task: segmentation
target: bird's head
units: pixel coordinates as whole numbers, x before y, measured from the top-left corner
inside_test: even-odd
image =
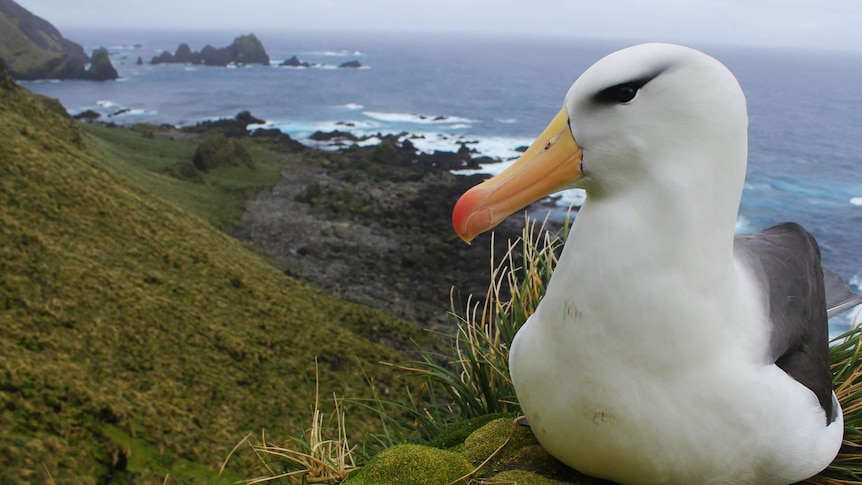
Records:
[[[548,126],[514,164],[500,174],[472,188],[459,199],[453,211],[453,227],[465,242],[497,225],[514,212],[541,198],[561,190],[580,187],[586,190],[588,199],[626,193],[652,181],[674,184],[702,184],[715,177],[743,181],[747,146],[747,119],[745,98],[734,76],[720,62],[694,49],[670,44],[643,44],[615,52],[597,62],[578,78],[567,93],[563,107]],[[707,159],[699,154],[715,154]],[[722,166],[719,159],[729,162]]]

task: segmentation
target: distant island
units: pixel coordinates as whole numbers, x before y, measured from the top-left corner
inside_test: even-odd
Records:
[[[0,63],[15,80],[60,79],[79,79],[100,81],[118,79],[118,74],[110,61],[107,50],[101,48],[93,51],[92,56],[87,55],[82,46],[63,37],[53,25],[25,9],[12,0],[0,0]]]
[[[307,62],[299,60],[297,56],[294,55],[286,60],[279,64],[280,66],[309,68],[310,67],[318,67],[322,64],[315,64],[313,65]],[[363,67],[361,63],[355,59],[350,61],[344,62],[336,66],[339,68],[358,68]]]
[[[207,45],[200,51],[193,51],[187,43],[180,43],[174,53],[165,50],[151,59],[149,63],[154,65],[175,63],[224,67],[232,64],[237,65],[270,65],[270,58],[261,42],[252,32],[247,35],[239,36],[227,47],[217,48]],[[304,68],[321,67],[321,64],[313,64],[301,60],[294,54],[277,65],[279,66]],[[338,64],[337,68],[358,68],[363,67],[359,61],[352,60]],[[136,64],[142,64],[143,60],[139,58]]]
[[[185,63],[212,66],[226,66],[230,64],[238,64],[247,65],[256,64],[269,65],[270,59],[261,42],[253,33],[237,37],[228,47],[218,48],[207,45],[200,51],[192,51],[189,45],[185,43],[179,45],[174,54],[165,51],[151,59],[150,64],[175,63]]]

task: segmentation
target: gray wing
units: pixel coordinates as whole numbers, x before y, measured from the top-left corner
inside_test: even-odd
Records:
[[[827,312],[828,316],[831,317],[844,312],[858,305],[862,304],[862,296],[852,291],[849,287],[839,275],[827,267],[823,267]]]
[[[763,286],[772,325],[770,337],[770,353],[776,365],[793,378],[813,391],[826,414],[827,424],[834,419],[832,407],[832,381],[828,341],[828,321],[823,269],[821,265],[820,252],[814,237],[799,225],[794,223],[781,223],[753,235],[736,236],[734,250],[735,257],[749,265]]]

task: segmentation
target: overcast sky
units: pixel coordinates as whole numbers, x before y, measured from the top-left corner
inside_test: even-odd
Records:
[[[97,26],[238,31],[317,30],[509,33],[667,41],[822,47],[862,51],[862,1],[852,0],[431,0],[17,0],[19,4],[60,28]]]

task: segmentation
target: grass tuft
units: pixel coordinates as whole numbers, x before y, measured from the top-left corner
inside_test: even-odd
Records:
[[[519,408],[508,370],[508,353],[515,335],[521,326],[537,307],[552,273],[565,238],[565,233],[552,233],[546,229],[546,223],[527,218],[521,237],[507,245],[507,252],[498,260],[493,252],[494,244],[492,239],[491,270],[490,283],[483,302],[477,302],[470,297],[462,314],[453,307],[452,314],[457,320],[457,332],[452,343],[454,359],[447,363],[444,356],[426,351],[420,352],[422,358],[411,366],[400,366],[402,370],[425,378],[436,401],[425,407],[414,418],[421,421],[440,414],[447,415],[450,422],[433,421],[429,424],[442,428],[453,420],[458,421],[494,414],[518,412]],[[437,399],[434,389],[442,389],[446,399]]]
[[[824,485],[862,485],[862,328],[855,327],[832,340],[830,352],[832,365],[834,390],[843,411],[845,423],[844,440],[839,454],[828,468],[805,483]]]
[[[291,485],[324,484],[336,484],[345,481],[348,474],[356,469],[354,454],[355,447],[350,446],[347,437],[344,411],[339,399],[333,396],[336,434],[334,438],[327,438],[328,431],[327,422],[319,407],[319,374],[316,367],[316,377],[315,400],[311,425],[303,437],[295,437],[282,444],[269,443],[263,431],[261,435],[260,444],[249,444],[268,473],[268,476],[247,480],[246,485],[277,481]]]

